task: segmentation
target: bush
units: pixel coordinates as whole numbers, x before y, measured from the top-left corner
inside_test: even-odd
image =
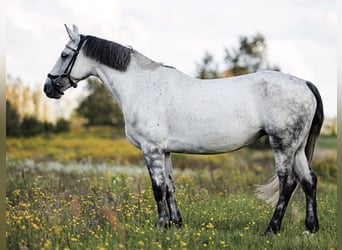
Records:
[[[21,129],[21,135],[25,137],[34,136],[39,134],[43,132],[44,131],[43,126],[43,125],[36,117],[32,116],[25,116],[21,124],[20,131]]]
[[[55,127],[55,133],[67,132],[70,131],[70,122],[62,118],[60,119],[58,119]]]
[[[88,89],[91,93],[81,101],[76,111],[78,115],[87,119],[87,125],[91,126],[98,125],[107,125],[119,127],[124,127],[124,120],[123,115],[121,110],[114,101],[113,98],[106,89],[102,83],[95,79],[88,79]]]
[[[43,123],[43,131],[46,133],[50,133],[54,131],[54,125],[51,123],[46,121],[44,122]]]
[[[321,159],[317,159],[313,162],[312,167],[317,175],[318,176],[325,180],[325,181],[336,182],[337,178],[337,163],[336,158],[332,158],[328,157],[329,158]]]
[[[70,122],[62,118],[58,119],[55,126],[51,123],[46,121],[44,122],[39,121],[36,117],[32,115],[24,117],[20,123],[20,116],[17,110],[11,103],[9,100],[6,100],[6,136],[12,137],[16,137],[21,136],[28,137],[35,136],[42,133],[49,133],[53,132],[57,133],[70,131]]]

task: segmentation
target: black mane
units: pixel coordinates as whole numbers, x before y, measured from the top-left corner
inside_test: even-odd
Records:
[[[87,36],[83,48],[86,56],[90,57],[101,63],[120,71],[126,71],[130,61],[131,57],[131,53],[132,49],[123,46],[117,43],[103,39],[92,36]]]

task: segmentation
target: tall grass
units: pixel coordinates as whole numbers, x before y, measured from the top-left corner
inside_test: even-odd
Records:
[[[95,129],[80,131],[73,134],[69,133],[49,138],[43,136],[23,140],[10,138],[7,142],[7,170],[6,201],[7,249],[336,249],[336,159],[333,154],[315,159],[313,167],[319,177],[318,192],[318,214],[321,228],[318,233],[311,235],[304,234],[305,200],[302,192],[297,193],[287,209],[280,234],[267,237],[261,236],[273,213],[273,208],[259,200],[253,194],[253,184],[263,184],[273,173],[273,157],[271,152],[245,149],[229,154],[210,156],[199,156],[173,155],[177,198],[183,218],[184,225],[180,228],[175,227],[165,230],[156,228],[157,212],[147,171],[143,165],[141,153],[109,130]]]

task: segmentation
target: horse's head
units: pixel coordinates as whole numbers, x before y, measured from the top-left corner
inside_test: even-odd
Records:
[[[83,79],[89,76],[89,70],[83,59],[84,59],[84,55],[81,52],[82,45],[86,39],[86,37],[79,34],[78,28],[74,25],[72,30],[65,25],[68,34],[70,39],[61,53],[56,63],[48,75],[44,85],[44,91],[48,98],[54,98],[58,99],[63,95],[65,90],[71,87],[76,87],[78,82]]]

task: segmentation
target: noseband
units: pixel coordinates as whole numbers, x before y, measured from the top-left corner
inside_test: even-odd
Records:
[[[64,95],[63,91],[60,89],[64,86],[65,82],[63,78],[67,77],[72,87],[76,88],[77,87],[77,83],[76,83],[72,80],[70,75],[80,50],[83,44],[88,37],[83,35],[80,35],[80,41],[77,47],[77,49],[74,49],[67,45],[67,49],[68,48],[75,52],[74,53],[72,57],[63,74],[57,75],[48,74],[47,76],[51,81],[52,85],[55,89],[56,91],[62,95]]]

